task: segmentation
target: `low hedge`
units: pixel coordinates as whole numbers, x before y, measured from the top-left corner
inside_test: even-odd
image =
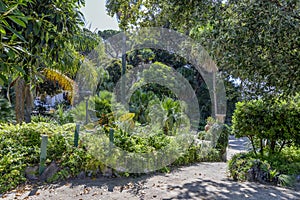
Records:
[[[45,134],[49,136],[48,145],[48,155],[47,164],[51,162],[52,160],[61,161],[64,153],[72,149],[72,144],[74,128],[74,124],[68,124],[61,126],[45,123],[32,123],[28,124],[17,125],[5,124],[0,124],[0,193],[1,193],[18,185],[26,180],[24,171],[26,167],[31,166],[38,165],[41,141],[41,135]]]

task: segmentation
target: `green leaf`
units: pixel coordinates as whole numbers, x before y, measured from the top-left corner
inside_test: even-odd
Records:
[[[33,30],[35,35],[38,35],[40,31],[40,30],[37,23],[36,22],[33,26]]]
[[[2,74],[0,74],[0,85],[3,85],[6,81],[7,83],[7,77]]]
[[[8,18],[10,19],[17,24],[23,27],[24,28],[26,28],[26,24],[21,20],[14,16],[9,16]]]
[[[23,68],[22,68],[19,66],[14,66],[15,69],[22,74],[26,74],[26,73]]]
[[[11,10],[9,10],[3,14],[2,15],[2,16],[6,16],[12,12],[16,9],[17,9],[18,5],[13,5],[13,7],[9,8]]]
[[[26,42],[25,38],[19,33],[15,30],[12,28],[8,26],[7,25],[7,29],[11,31],[13,33],[20,39],[24,42]]]
[[[6,33],[5,29],[1,26],[0,27],[0,33],[4,35],[6,35]]]
[[[7,53],[10,58],[13,59],[15,58],[15,54],[13,50],[11,49],[9,49]]]

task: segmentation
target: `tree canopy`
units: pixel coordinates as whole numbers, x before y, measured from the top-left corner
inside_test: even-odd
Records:
[[[109,15],[118,14],[121,29],[125,30],[131,27],[148,26],[159,26],[173,29],[189,35],[201,43],[215,60],[223,74],[230,78],[240,79],[245,95],[250,98],[254,98],[274,96],[274,94],[293,95],[299,91],[300,79],[300,49],[300,37],[299,33],[300,27],[300,2],[296,0],[230,0],[226,1],[216,0],[184,0],[180,1],[174,0],[161,1],[157,0],[107,0],[106,4]]]
[[[70,57],[76,57],[70,53],[75,51],[73,51],[71,46],[73,35],[79,32],[80,25],[83,25],[82,15],[78,10],[85,1],[70,0],[62,2],[58,1],[51,2],[47,1],[31,0],[22,1],[16,0],[11,1],[1,0],[1,20],[0,24],[1,34],[1,42],[4,47],[2,57],[2,67],[8,69],[1,72],[19,71],[21,76],[25,75],[25,79],[29,78],[29,71],[33,72],[43,65],[49,66],[62,69],[66,68],[68,64],[73,64],[71,59],[67,59]]]
[[[79,12],[79,8],[84,4],[84,0],[51,1],[41,0],[0,0],[0,38],[1,46],[0,69],[1,67],[0,78],[2,81],[7,83],[8,77],[13,77],[16,81],[15,87],[16,97],[16,116],[18,122],[24,121],[24,109],[25,111],[25,121],[30,122],[31,105],[32,102],[30,89],[35,76],[42,68],[47,67],[59,69],[62,71],[67,71],[71,68],[78,67],[78,58],[79,54],[74,50],[74,35],[81,32],[80,25],[83,25],[83,15]]]

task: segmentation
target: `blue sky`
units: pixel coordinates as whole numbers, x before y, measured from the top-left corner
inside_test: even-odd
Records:
[[[105,0],[86,0],[85,4],[87,5],[85,7],[81,9],[81,11],[84,15],[86,20],[86,28],[90,28],[88,27],[91,26],[91,31],[94,31],[95,29],[102,30],[111,29],[118,30],[118,27],[116,17],[112,18],[106,14],[105,5]]]

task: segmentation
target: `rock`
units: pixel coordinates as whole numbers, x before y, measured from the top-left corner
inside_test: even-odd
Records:
[[[122,177],[117,171],[114,171],[113,174],[114,176],[119,178]]]
[[[40,178],[40,180],[44,181],[50,178],[54,175],[59,171],[59,168],[55,162],[52,162],[44,171],[41,175]]]
[[[267,170],[267,172],[262,169],[262,162],[260,160],[256,160],[253,166],[247,171],[246,176],[246,180],[249,181],[257,181],[261,183],[265,183],[270,181],[269,177],[269,173]]]
[[[37,177],[38,171],[38,166],[30,166],[26,168],[25,171],[25,177],[29,180],[36,180],[39,178]]]
[[[100,169],[97,169],[95,172],[95,178],[99,178],[103,177],[102,173]]]
[[[87,175],[88,177],[92,177],[94,173],[94,171],[93,170],[89,170],[88,172],[87,170]]]
[[[108,177],[112,177],[113,173],[112,169],[108,167],[107,167],[102,171],[103,175],[103,176]]]
[[[254,170],[255,169],[251,168],[247,171],[246,178],[246,180],[250,181],[250,182],[255,180],[255,177]]]
[[[83,171],[82,171],[76,176],[80,179],[85,179],[86,177],[86,173]]]
[[[34,188],[33,191],[32,189],[28,195],[29,196],[33,196],[37,194],[38,188]]]

